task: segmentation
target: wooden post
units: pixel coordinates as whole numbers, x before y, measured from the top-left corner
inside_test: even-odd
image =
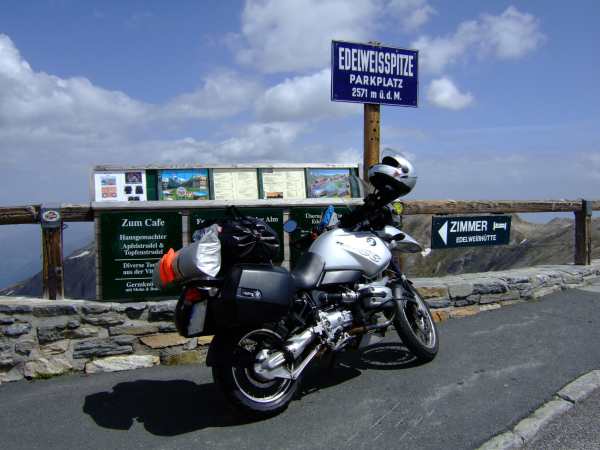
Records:
[[[63,254],[62,249],[62,226],[57,228],[43,228],[42,233],[43,273],[43,298],[54,300],[64,298]]]
[[[369,167],[379,162],[380,148],[380,105],[376,104],[364,104],[364,146],[363,169],[363,179],[368,182],[368,173]]]
[[[42,206],[40,213],[40,221],[42,229],[42,253],[43,257],[42,282],[43,298],[54,300],[64,298],[63,250],[62,239],[63,228],[62,215],[59,207],[46,207]]]
[[[581,211],[575,211],[575,252],[574,261],[576,265],[591,265],[591,259],[592,248],[591,237],[592,203],[586,200],[582,200]]]

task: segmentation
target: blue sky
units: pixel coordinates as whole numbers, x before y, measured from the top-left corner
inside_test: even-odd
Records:
[[[0,176],[3,180],[0,206],[36,202],[87,202],[90,167],[98,163],[209,162],[357,162],[362,150],[361,106],[329,102],[329,51],[331,38],[354,41],[377,40],[387,44],[421,50],[420,108],[382,107],[382,145],[404,153],[413,159],[421,178],[410,198],[597,198],[600,185],[600,100],[599,3],[595,1],[476,1],[444,2],[432,0],[280,1],[101,2],[61,0],[29,2],[4,0],[0,12]],[[5,228],[0,235],[0,243],[15,240],[16,230]]]

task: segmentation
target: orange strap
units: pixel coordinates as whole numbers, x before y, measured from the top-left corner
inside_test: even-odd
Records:
[[[175,280],[175,273],[172,266],[176,255],[175,251],[171,248],[160,260],[160,275],[161,283],[165,286],[171,283]]]

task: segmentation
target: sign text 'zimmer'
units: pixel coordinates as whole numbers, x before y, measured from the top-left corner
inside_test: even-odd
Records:
[[[510,241],[510,236],[511,216],[490,215],[492,216],[485,216],[432,217],[431,244],[431,249],[440,249],[456,247],[485,246],[498,245],[507,245]]]
[[[409,50],[375,45],[332,41],[331,67],[332,71],[331,100],[353,102],[379,104],[385,104],[416,107],[418,102],[418,52],[414,50]]]

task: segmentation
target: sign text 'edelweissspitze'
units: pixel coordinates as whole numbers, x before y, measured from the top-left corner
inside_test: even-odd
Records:
[[[331,101],[340,101],[417,107],[418,102],[418,51],[369,44],[351,43],[340,41],[332,41],[331,68],[332,74]]]

